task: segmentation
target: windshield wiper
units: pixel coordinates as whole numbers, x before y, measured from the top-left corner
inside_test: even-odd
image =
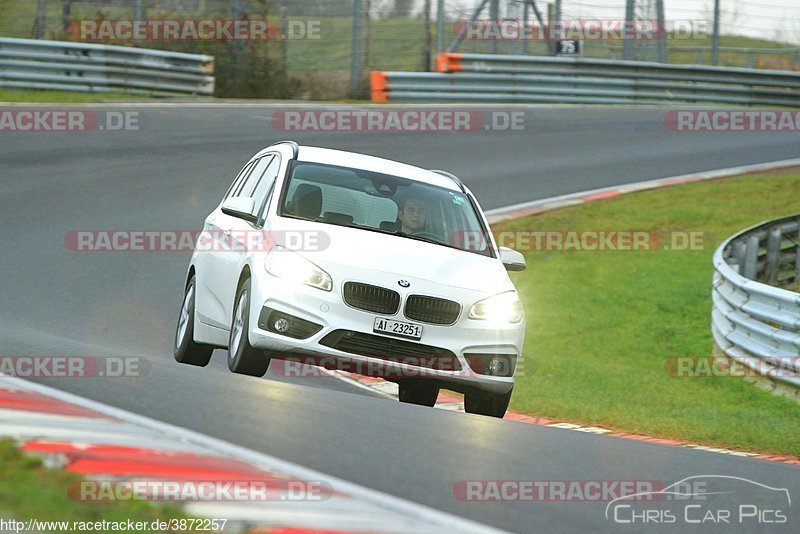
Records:
[[[434,244],[439,245],[447,246],[451,246],[451,245],[437,240],[413,234],[406,233],[401,231],[394,233],[394,235],[405,237],[416,240]]]

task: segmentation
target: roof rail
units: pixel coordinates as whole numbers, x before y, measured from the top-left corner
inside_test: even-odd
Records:
[[[456,183],[461,191],[466,194],[466,190],[464,185],[458,177],[451,173],[447,171],[435,169],[431,169],[430,171],[441,175],[451,179],[452,181]]]
[[[299,146],[297,142],[290,140],[284,140],[271,144],[273,145],[269,145],[272,146],[280,144],[288,144],[292,147],[293,153],[293,157],[295,160],[298,156],[299,152]]]

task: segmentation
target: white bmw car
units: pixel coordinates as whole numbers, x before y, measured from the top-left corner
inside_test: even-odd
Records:
[[[401,401],[433,406],[441,387],[465,394],[465,411],[502,418],[507,410],[523,345],[525,322],[522,306],[507,272],[526,268],[522,254],[495,244],[482,211],[471,193],[456,176],[356,153],[304,146],[288,141],[269,146],[250,159],[233,182],[219,206],[208,216],[189,265],[175,344],[176,361],[197,366],[207,365],[215,348],[227,349],[230,371],[253,376],[265,376],[271,360],[293,360],[376,375],[398,383]]]

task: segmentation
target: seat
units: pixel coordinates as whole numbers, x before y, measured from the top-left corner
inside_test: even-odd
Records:
[[[398,228],[398,223],[395,221],[384,221],[379,224],[379,229],[383,231],[392,232],[396,232]]]
[[[325,212],[322,217],[324,222],[332,224],[346,226],[350,226],[353,222],[353,216],[342,213],[334,212]]]
[[[315,220],[319,218],[322,207],[322,192],[319,186],[308,184],[300,184],[297,188],[293,196],[291,213],[298,217]]]

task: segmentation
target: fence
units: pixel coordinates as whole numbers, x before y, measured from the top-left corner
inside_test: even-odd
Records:
[[[646,62],[598,60],[594,59],[478,54],[461,54],[445,53],[439,55],[437,62],[439,73],[393,72],[373,72],[371,79],[372,100],[377,102],[396,101],[505,102],[509,103],[544,102],[626,104],[630,103],[709,102],[751,105],[800,106],[800,73],[691,65],[672,65]]]
[[[716,347],[726,355],[776,382],[789,387],[800,399],[800,294],[776,285],[800,288],[800,214],[758,224],[730,238],[716,250],[713,259],[715,269],[712,296],[712,331]]]
[[[0,38],[0,87],[31,89],[51,89],[90,92],[118,92],[155,95],[190,94],[212,95],[214,91],[214,58],[209,56],[130,47],[57,41]]]
[[[371,70],[392,71],[429,71],[437,51],[445,49],[482,0],[453,0],[431,1],[428,17],[424,9],[426,2],[411,0],[223,0],[0,0],[0,35],[18,38],[38,37],[55,40],[77,40],[66,29],[84,20],[225,20],[267,18],[289,30],[287,38],[263,43],[211,43],[204,41],[138,43],[147,47],[216,56],[217,95],[226,97],[295,98],[320,99],[367,96],[366,74]],[[757,68],[789,70],[798,56],[749,50],[800,45],[800,4],[790,7],[786,1],[777,6],[728,1],[723,3],[720,65],[746,67],[751,60]],[[562,20],[618,21],[626,19],[626,0],[562,0]],[[457,52],[548,55],[550,42],[469,37],[460,44]],[[699,57],[697,51],[683,50],[679,47],[709,47],[710,35],[672,31],[667,39],[667,61],[674,64],[709,60],[710,51]],[[711,15],[703,1],[672,11],[668,0],[666,12],[668,27],[691,27],[695,23],[708,23]],[[585,57],[608,60],[622,58],[623,39],[597,40],[583,40],[582,53]],[[526,20],[521,0],[501,0],[498,18],[535,22],[532,11]],[[654,40],[634,41],[635,60],[653,59]],[[299,33],[290,30],[307,22],[319,31]],[[544,17],[555,0],[538,3]],[[487,7],[479,16],[484,22],[494,16]],[[637,11],[636,18],[653,19],[652,14]],[[641,2],[638,6],[655,6],[656,2]],[[353,82],[359,85],[354,93]]]

